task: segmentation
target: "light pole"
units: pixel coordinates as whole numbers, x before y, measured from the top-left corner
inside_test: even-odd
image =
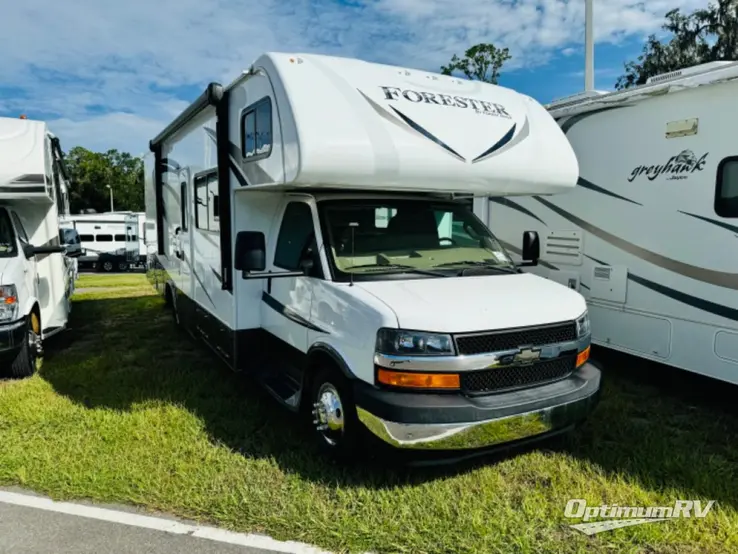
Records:
[[[585,91],[594,91],[594,27],[593,0],[585,0]]]
[[[109,191],[110,195],[110,212],[114,212],[113,193],[112,187],[110,185],[106,185],[106,187]]]

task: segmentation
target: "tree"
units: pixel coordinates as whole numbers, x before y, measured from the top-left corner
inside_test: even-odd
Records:
[[[508,48],[500,49],[489,43],[482,43],[471,47],[465,51],[463,59],[454,54],[449,64],[441,67],[441,73],[445,75],[452,75],[454,71],[458,71],[462,73],[470,80],[477,80],[497,84],[501,68],[505,62],[511,59]]]
[[[127,153],[112,149],[104,153],[96,152],[78,146],[73,148],[66,154],[65,159],[71,182],[69,195],[70,199],[70,209],[72,213],[79,213],[84,209],[93,209],[97,212],[110,211],[110,190],[112,190],[115,211],[144,211],[143,161]]]
[[[670,34],[669,42],[662,42],[653,35],[649,36],[641,54],[636,60],[625,63],[625,73],[616,81],[616,89],[620,90],[643,84],[652,76],[707,62],[725,60],[735,60],[738,56],[738,0],[718,0],[717,4],[710,3],[705,9],[698,9],[687,15],[676,9],[669,11],[665,16],[666,20],[661,28]]]

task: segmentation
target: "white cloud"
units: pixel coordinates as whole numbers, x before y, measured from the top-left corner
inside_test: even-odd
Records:
[[[360,57],[386,63],[434,69],[447,62],[451,55],[481,41],[509,47],[513,56],[506,69],[538,65],[560,55],[568,55],[583,41],[583,0],[348,0],[221,0],[206,2],[199,0],[127,0],[123,2],[33,0],[8,4],[3,10],[0,41],[0,113],[44,112],[66,147],[79,143],[95,149],[119,148],[137,153],[145,148],[149,139],[186,105],[177,87],[203,87],[209,80],[228,82],[265,50],[320,52]],[[598,42],[618,42],[626,36],[643,36],[658,29],[666,11],[677,6],[689,9],[706,4],[696,0],[612,0],[595,2],[595,37]],[[12,87],[13,92],[3,96],[3,87]]]

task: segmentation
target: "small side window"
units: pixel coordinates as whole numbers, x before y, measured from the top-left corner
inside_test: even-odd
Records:
[[[242,146],[242,153],[244,158],[250,161],[256,159],[266,158],[270,155],[272,147],[272,107],[270,98],[266,97],[255,104],[244,112],[241,120]]]
[[[126,240],[126,235],[124,234],[116,234],[115,237],[115,241],[125,242]]]
[[[89,234],[83,234],[81,235],[80,236],[80,240],[86,242],[94,242],[94,236]]]
[[[25,244],[29,244],[29,239],[20,219],[16,212],[11,212],[11,216],[13,220],[19,239]]]
[[[714,208],[717,215],[726,218],[738,218],[738,156],[733,156],[722,160],[718,166],[717,173],[716,192]]]
[[[180,200],[181,204],[181,228],[182,232],[187,232],[187,183],[182,181],[180,188],[181,196]]]
[[[294,271],[299,268],[300,258],[314,236],[314,229],[311,209],[308,204],[301,202],[291,202],[285,209],[278,237],[275,254],[274,265],[287,270]]]

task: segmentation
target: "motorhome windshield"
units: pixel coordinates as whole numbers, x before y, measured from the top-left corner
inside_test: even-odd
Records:
[[[15,257],[17,254],[17,245],[15,235],[9,214],[6,209],[0,209],[0,258]]]
[[[455,202],[398,199],[320,201],[321,218],[327,251],[339,273],[365,274],[415,272],[421,271],[443,276],[446,270],[452,271],[477,266],[511,271],[515,267],[510,257],[495,237],[465,205]]]

